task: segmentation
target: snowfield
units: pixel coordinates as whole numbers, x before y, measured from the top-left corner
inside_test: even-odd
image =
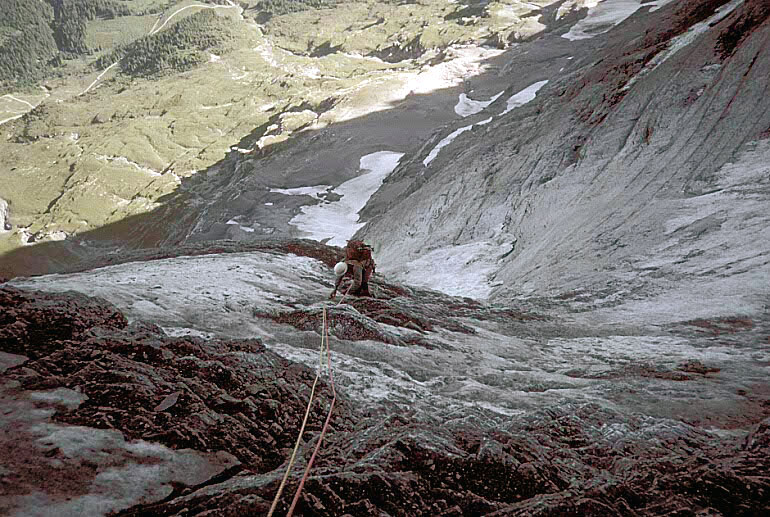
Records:
[[[632,15],[641,8],[649,7],[651,12],[656,10],[672,2],[672,0],[659,0],[643,3],[639,0],[593,0],[585,3],[589,14],[571,27],[570,31],[562,35],[563,38],[573,41],[587,39],[606,32]]]
[[[507,100],[506,109],[499,115],[504,115],[516,108],[534,100],[536,97],[537,92],[549,82],[548,80],[544,80],[535,83],[524,89],[512,96]]]
[[[342,247],[366,223],[360,223],[358,213],[365,205],[374,192],[381,186],[383,181],[397,166],[404,153],[381,151],[364,156],[360,160],[360,169],[366,171],[361,175],[348,181],[333,189],[317,187],[311,187],[281,190],[275,189],[271,191],[287,194],[316,194],[327,190],[342,196],[340,200],[302,207],[302,213],[293,218],[290,223],[299,229],[305,237]]]
[[[487,299],[494,286],[492,278],[497,266],[497,258],[509,251],[511,247],[487,242],[480,242],[464,245],[443,247],[426,253],[420,258],[383,270],[409,285],[428,288],[454,296],[462,296],[477,299]]]
[[[478,101],[471,99],[464,93],[460,94],[458,102],[454,109],[455,113],[462,117],[466,117],[480,112],[487,108],[491,104],[501,96],[505,92],[501,92],[491,97],[488,101]]]

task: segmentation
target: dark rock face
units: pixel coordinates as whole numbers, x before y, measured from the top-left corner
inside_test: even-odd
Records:
[[[12,288],[3,288],[0,292],[0,306],[4,307],[0,315],[0,346],[5,352],[27,356],[34,359],[46,356],[56,349],[56,342],[82,339],[87,332],[96,326],[116,330],[125,328],[127,324],[125,317],[104,300],[90,298],[74,292],[65,295],[49,294],[38,296]]]
[[[230,342],[206,341],[194,337],[170,338],[158,327],[137,322],[128,325],[124,317],[105,301],[74,294],[62,295],[23,292],[12,288],[3,288],[0,292],[4,320],[0,330],[0,350],[31,357],[22,370],[9,372],[9,377],[21,381],[21,388],[32,390],[78,387],[89,399],[76,410],[58,415],[58,420],[72,424],[118,429],[129,438],[157,441],[173,448],[190,448],[206,451],[229,450],[253,471],[264,472],[276,468],[282,461],[281,450],[294,444],[293,432],[301,421],[305,402],[303,397],[314,377],[313,371],[268,352],[259,341]],[[313,412],[314,421],[321,421],[326,394],[322,393]]]
[[[589,403],[563,406],[513,417],[501,426],[471,413],[444,420],[417,412],[359,407],[340,393],[330,429],[294,515],[399,515],[403,516],[464,515],[763,515],[770,511],[770,419],[765,419],[738,438],[718,436],[672,420],[666,425],[642,416],[629,416]],[[242,463],[199,486],[179,486],[164,500],[127,509],[119,515],[227,515],[266,514],[299,429],[314,375],[311,370],[286,360],[265,349],[259,341],[229,341],[169,337],[158,327],[138,322],[130,323],[106,301],[75,294],[32,293],[8,287],[0,289],[0,351],[25,355],[31,359],[3,374],[26,391],[67,387],[89,397],[76,410],[60,408],[54,417],[57,422],[121,431],[127,438],[142,438],[176,448],[229,452]],[[329,385],[322,383],[311,412],[298,463],[280,502],[277,515],[285,514],[329,406]],[[374,309],[371,300],[356,299],[358,309],[375,317],[383,312],[382,299]],[[680,367],[687,375],[709,375],[708,367],[693,363]],[[434,322],[415,318],[417,325],[448,325],[434,312]],[[482,310],[469,301],[463,310]]]

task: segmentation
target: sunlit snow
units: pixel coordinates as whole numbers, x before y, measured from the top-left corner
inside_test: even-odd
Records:
[[[512,96],[508,99],[506,108],[500,115],[506,114],[516,108],[534,100],[538,91],[548,83],[548,79],[534,83]]]
[[[426,253],[418,259],[399,265],[388,271],[409,285],[425,287],[452,295],[483,299],[488,297],[492,290],[490,277],[496,269],[498,258],[510,250],[510,246],[502,246],[487,242],[478,242],[463,245],[443,247]]]
[[[359,212],[366,204],[369,199],[380,187],[386,176],[395,169],[404,153],[381,151],[364,156],[360,160],[360,168],[367,172],[342,184],[332,191],[343,197],[337,201],[302,207],[301,213],[289,221],[309,238],[320,241],[328,240],[328,244],[342,246],[366,223],[359,223]]]
[[[595,36],[606,32],[629,17],[642,7],[650,7],[650,11],[654,11],[674,0],[659,0],[643,3],[639,0],[605,0],[601,2],[585,2],[589,10],[586,16],[571,27],[570,31],[561,36],[572,41],[591,38]]]
[[[460,94],[458,102],[454,109],[455,113],[463,117],[466,117],[478,113],[482,111],[500,97],[504,92],[500,92],[492,97],[487,101],[478,101],[470,99],[465,93]]]

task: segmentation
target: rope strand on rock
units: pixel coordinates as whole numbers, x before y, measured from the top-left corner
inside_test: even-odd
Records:
[[[327,417],[319,439],[296,492],[287,516],[291,517],[311,467],[327,430],[336,399],[336,391],[334,385],[330,356],[327,313],[326,305],[323,306],[323,327],[321,339],[321,346],[319,352],[319,366],[312,387],[310,396],[301,428],[286,470],[267,517],[272,517],[296,459],[296,455],[306,426],[314,397],[315,389],[323,367],[324,345],[326,348],[328,367],[333,396]],[[335,307],[339,306],[345,299],[352,287],[352,282]]]
[[[336,400],[336,392],[331,364],[328,329],[328,323],[326,315],[326,307],[324,307],[323,315],[324,331],[326,343],[327,361],[327,365],[333,397],[331,401],[329,411],[319,437],[315,448],[307,465],[304,473],[296,492],[288,513],[286,517],[291,517],[298,501],[308,475],[316,457],[328,428]]]

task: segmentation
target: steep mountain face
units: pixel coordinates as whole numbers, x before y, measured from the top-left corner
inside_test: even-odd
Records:
[[[61,95],[26,114],[11,114],[0,159],[26,166],[1,170],[0,189],[0,233],[30,244],[0,257],[0,281],[0,479],[0,513],[12,515],[265,515],[280,486],[297,436],[300,449],[275,515],[285,515],[316,445],[321,446],[294,515],[511,516],[770,515],[770,338],[769,183],[770,173],[770,5],[754,0],[493,2],[483,4],[275,2],[218,5],[255,47],[220,56],[177,77],[110,81],[87,97]],[[328,301],[341,248],[325,244],[352,235],[360,226],[359,213],[368,223],[357,233],[375,246],[374,297]],[[458,31],[473,41],[517,42],[509,51],[449,44]],[[166,14],[142,20],[152,33],[183,7],[147,1]],[[117,178],[126,205],[100,195],[103,177]],[[102,218],[87,231],[72,230],[87,207]],[[331,355],[319,351],[325,313],[328,317]],[[337,18],[346,10],[368,14],[352,26]],[[33,178],[45,178],[50,190],[35,192]],[[2,97],[14,109],[32,98]],[[40,171],[66,171],[62,183]],[[330,430],[320,436],[328,410]],[[425,50],[438,37],[440,51]],[[309,19],[319,30],[302,31]]]
[[[371,219],[360,235],[377,243],[383,269],[428,286],[434,279],[428,252],[438,260],[453,253],[463,256],[463,271],[484,270],[488,275],[475,290],[499,300],[520,293],[548,294],[587,291],[604,298],[608,292],[641,297],[676,286],[683,304],[689,297],[713,297],[713,309],[731,297],[733,310],[761,309],[767,294],[770,271],[770,191],[768,182],[770,110],[770,6],[764,1],[680,1],[649,13],[638,12],[605,35],[574,42],[576,56],[560,75],[542,77],[549,80],[533,102],[502,115],[503,98],[487,108],[491,121],[459,136],[426,166],[423,162],[438,140],[454,128],[445,129],[393,173],[374,197],[364,217]]]
[[[371,288],[378,298],[348,298],[340,305],[325,301],[334,280],[330,266],[342,257],[339,249],[306,240],[255,244],[227,243],[123,254],[83,272],[15,280],[0,288],[0,447],[6,459],[0,471],[0,512],[16,516],[52,513],[59,515],[266,515],[282,479],[309,400],[314,399],[298,456],[275,515],[285,515],[315,446],[334,395],[326,368],[319,369],[319,344],[325,303],[330,324],[331,364],[337,400],[328,429],[294,515],[396,515],[411,516],[520,515],[762,515],[768,511],[770,441],[769,320],[743,318],[699,319],[663,326],[616,324],[610,329],[576,321],[568,300],[527,300],[502,307],[410,287],[376,276]],[[322,375],[315,386],[313,369]]]

